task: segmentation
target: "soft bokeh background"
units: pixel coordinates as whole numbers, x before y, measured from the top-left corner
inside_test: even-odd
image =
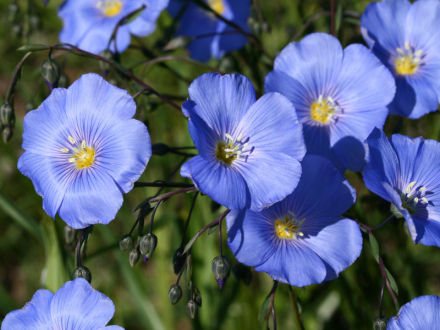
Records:
[[[180,244],[183,228],[193,195],[179,195],[169,200],[159,208],[154,227],[159,246],[147,264],[141,261],[132,269],[128,262],[128,256],[117,248],[120,237],[129,232],[137,216],[133,211],[137,205],[158,191],[152,188],[137,188],[125,196],[125,201],[115,220],[107,226],[96,225],[90,238],[84,263],[93,273],[93,287],[109,296],[116,304],[116,313],[110,324],[118,324],[128,330],[143,329],[257,329],[265,327],[265,323],[258,320],[258,312],[273,283],[268,275],[254,272],[250,286],[246,286],[232,275],[221,293],[211,271],[211,260],[219,254],[218,235],[202,235],[193,247],[194,269],[194,282],[202,294],[204,304],[193,321],[184,310],[189,294],[183,277],[181,283],[185,295],[175,307],[169,303],[168,289],[177,279],[172,270],[172,255]],[[40,74],[40,65],[47,57],[47,51],[34,54],[27,60],[15,92],[16,126],[14,137],[8,144],[0,143],[0,320],[13,309],[21,308],[40,287],[55,291],[70,278],[74,267],[73,246],[66,245],[63,236],[64,222],[60,219],[52,220],[43,211],[41,198],[36,194],[31,181],[18,172],[16,165],[22,150],[22,120],[27,110],[36,108],[50,93]],[[368,240],[364,233],[364,249],[359,259],[335,281],[293,290],[306,329],[372,329],[372,320],[378,315],[379,297],[382,280],[379,267],[373,257]],[[440,294],[440,249],[413,244],[401,220],[394,220],[376,232],[385,265],[394,276],[399,288],[399,301],[401,305],[418,296],[428,294]],[[21,10],[18,23],[9,23],[7,10],[10,0],[0,0],[0,102],[4,99],[14,68],[24,54],[15,50],[26,43],[55,44],[62,25],[55,12],[61,1],[51,0],[49,7],[44,7],[41,0],[18,1]],[[263,15],[271,27],[271,32],[261,32],[262,45],[273,57],[288,43],[314,31],[330,32],[330,17],[324,14],[302,31],[302,26],[313,16],[330,10],[330,1],[306,0],[258,0]],[[192,146],[183,114],[153,97],[142,96],[137,99],[138,109],[136,117],[147,124],[153,143],[162,142],[172,146]],[[189,83],[207,70],[182,61],[168,61],[161,64],[139,65],[133,72],[161,93],[168,95],[179,103],[186,98]],[[262,81],[271,68],[270,62],[263,58],[253,45],[248,44],[245,48],[229,55],[221,61],[212,60],[208,65],[229,73],[238,72],[251,78],[257,90],[263,94]],[[379,224],[390,215],[389,205],[367,190],[358,174],[346,173],[358,193],[358,201],[349,212],[359,220],[371,226]],[[141,49],[148,49],[152,57],[164,55],[162,48],[170,37],[167,29],[173,20],[164,12],[159,19],[157,31],[149,37],[132,40],[133,47],[121,55],[120,62],[128,68],[147,59]],[[362,42],[356,17],[362,13],[368,0],[337,1],[337,34],[344,46],[354,42]],[[414,137],[421,136],[437,140],[440,132],[440,118],[437,111],[418,120],[389,118],[386,125],[387,135],[398,132]],[[100,73],[99,64],[93,60],[61,52],[53,53],[71,83],[88,71]],[[186,242],[201,228],[215,219],[222,209],[215,208],[207,195],[198,198],[186,238]],[[166,180],[183,157],[169,154],[163,157],[153,156],[140,181]],[[279,329],[294,329],[293,309],[287,285],[279,285],[275,301]],[[111,72],[110,80],[134,94],[134,86],[115,72]],[[385,291],[384,314],[390,316],[397,314],[389,294]],[[235,260],[227,247],[225,253],[235,265]],[[184,49],[171,53],[185,56]],[[172,181],[183,181],[177,173]]]

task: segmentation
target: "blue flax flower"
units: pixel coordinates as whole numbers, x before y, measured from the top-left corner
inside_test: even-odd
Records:
[[[228,25],[224,22],[218,19],[211,13],[201,8],[196,4],[191,1],[179,0],[171,0],[168,10],[172,15],[177,17],[183,9],[180,20],[180,25],[175,34],[192,37],[196,37],[206,35],[206,37],[196,39],[190,43],[188,47],[191,57],[199,61],[207,61],[212,57],[219,59],[223,57],[226,53],[243,47],[247,42],[247,38],[239,32],[235,33],[236,29]],[[250,16],[251,0],[204,0],[215,12],[227,19],[235,23],[248,33],[247,21]]]
[[[334,167],[329,160],[321,156],[309,155],[304,158],[302,164],[303,172],[299,183],[295,191],[282,201],[258,213],[250,210],[234,211],[227,216],[228,244],[238,261],[249,266],[254,267],[256,271],[262,271],[268,273],[274,280],[300,287],[336,278],[338,274],[354,262],[360,254],[362,247],[362,236],[357,224],[352,220],[339,217],[355,202],[356,197],[353,189]]]
[[[73,281],[69,281],[54,294],[48,290],[39,290],[35,293],[30,302],[25,305],[22,309],[13,311],[6,315],[0,330],[50,330],[54,329],[71,330],[124,330],[119,326],[106,326],[114,314],[115,310],[114,304],[108,297],[101,293],[92,289],[91,285],[84,279],[78,278]]]
[[[204,74],[196,79],[189,87],[190,99],[183,104],[183,112],[189,119],[189,131],[199,154],[184,164],[181,170],[182,176],[191,178],[197,188],[218,203],[230,209],[238,210],[244,208],[258,210],[278,201],[291,193],[298,183],[301,172],[300,161],[305,153],[301,124],[298,123],[293,106],[285,97],[277,93],[266,94],[257,101],[254,88],[249,79],[241,75]]]
[[[398,315],[391,318],[388,323],[387,330],[434,330],[440,328],[440,297],[431,295],[426,295],[414,299],[400,308]]]
[[[28,113],[24,119],[23,147],[25,151],[18,161],[18,169],[33,182],[36,192],[43,197],[43,208],[49,216],[55,217],[56,213],[70,226],[76,229],[99,223],[106,224],[113,220],[123,201],[122,192],[127,193],[133,188],[133,184],[143,172],[151,155],[151,145],[148,130],[143,123],[132,118],[136,110],[136,105],[133,99],[127,92],[108,83],[97,74],[88,74],[83,76],[67,89],[59,88],[55,89],[39,108]]]
[[[429,112],[437,110],[440,97],[440,46],[440,1],[416,1],[412,4],[407,0],[385,0],[381,2],[373,2],[367,7],[361,19],[362,32],[366,41],[374,53],[389,69],[395,76],[397,88],[395,98],[389,106],[390,114],[403,116],[414,119],[419,118]]]
[[[155,29],[156,25],[156,21],[162,10],[167,7],[169,0],[66,0],[59,9],[58,15],[63,21],[64,27],[59,36],[60,42],[72,44],[84,50],[98,55],[103,50],[107,49],[110,39],[117,25],[121,20],[125,16],[145,5],[145,8],[140,15],[131,22],[119,26],[116,38],[116,50],[114,40],[109,48],[113,51],[122,52],[127,49],[131,41],[131,34],[140,37],[146,36],[152,33]]]
[[[393,100],[395,85],[392,75],[366,47],[355,43],[343,50],[339,41],[332,36],[322,33],[315,33],[305,37],[302,41],[289,44],[276,58],[273,71],[265,78],[265,92],[279,92],[289,98],[294,105],[300,122],[304,124],[304,134],[308,154],[322,155],[330,159],[339,170],[343,171],[348,168],[353,171],[361,171],[365,165],[365,151],[363,143],[374,127],[382,127],[388,114],[387,104]]]
[[[367,165],[363,173],[365,183],[368,189],[391,203],[393,212],[404,217],[406,221],[413,240],[416,244],[420,242],[425,245],[431,245],[440,246],[440,192],[440,143],[433,140],[425,140],[421,137],[415,139],[397,134],[393,135],[388,139],[382,130],[375,129],[365,142],[368,146]]]

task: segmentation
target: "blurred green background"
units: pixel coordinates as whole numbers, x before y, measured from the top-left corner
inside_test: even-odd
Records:
[[[116,305],[116,313],[111,322],[128,329],[265,329],[266,323],[258,319],[258,312],[273,283],[267,274],[254,272],[251,284],[246,286],[232,275],[221,293],[211,271],[211,260],[219,254],[218,233],[208,236],[205,232],[193,246],[194,282],[202,294],[203,304],[194,321],[187,315],[185,305],[189,298],[185,279],[180,280],[185,295],[175,307],[169,303],[168,290],[177,278],[172,269],[172,256],[180,242],[193,195],[179,195],[165,202],[157,212],[154,231],[158,238],[158,246],[151,260],[146,263],[141,261],[133,268],[129,267],[128,254],[123,254],[118,247],[119,237],[128,233],[137,216],[133,211],[137,205],[157,192],[157,188],[136,188],[124,197],[125,201],[115,220],[106,226],[96,225],[89,241],[83,262],[93,273],[93,287],[109,296]],[[66,244],[63,237],[64,222],[60,219],[52,220],[43,211],[41,198],[36,193],[30,180],[18,172],[16,165],[21,152],[22,121],[26,112],[37,107],[50,94],[40,74],[40,65],[47,57],[47,52],[39,52],[30,56],[26,62],[14,95],[17,119],[14,137],[8,144],[0,143],[0,320],[13,309],[21,308],[39,288],[55,291],[70,279],[74,266],[74,246]],[[379,267],[372,254],[367,235],[364,234],[364,249],[359,259],[336,280],[293,290],[305,329],[312,330],[329,329],[372,329],[372,321],[378,314],[382,279]],[[396,280],[399,290],[398,300],[401,305],[420,295],[440,294],[440,249],[413,244],[401,220],[395,220],[375,232],[385,264]],[[60,1],[52,0],[48,7],[43,7],[42,0],[18,1],[20,12],[15,23],[8,20],[8,0],[0,0],[0,102],[4,99],[14,68],[24,54],[15,50],[23,44],[32,43],[52,45],[58,42],[57,37],[62,25],[56,14]],[[315,31],[330,32],[330,1],[306,0],[257,0],[262,16],[271,27],[271,31],[258,31],[259,25],[253,24],[265,50],[273,57],[287,44]],[[152,96],[137,97],[138,108],[136,118],[147,123],[153,143],[161,142],[175,147],[192,145],[184,115]],[[193,64],[180,61],[169,61],[158,64],[137,66],[134,73],[158,91],[169,96],[179,104],[187,98],[187,89],[192,80],[208,70]],[[271,62],[249,43],[244,49],[230,54],[220,61],[211,60],[207,65],[228,73],[239,72],[251,78],[258,92],[263,93],[263,78],[272,69]],[[164,55],[162,48],[170,38],[171,17],[164,11],[153,35],[132,41],[132,47],[121,55],[120,62],[128,68],[145,59]],[[369,192],[363,185],[361,174],[345,173],[358,193],[358,201],[348,213],[370,226],[378,225],[390,215],[388,204]],[[358,17],[370,1],[361,0],[338,1],[336,5],[336,23],[337,35],[344,46],[354,42],[361,42]],[[385,128],[387,135],[397,132],[414,137],[419,136],[439,140],[440,118],[437,111],[417,120],[389,118]],[[100,73],[99,62],[63,52],[53,53],[71,83],[87,72]],[[140,181],[166,180],[182,160],[182,156],[168,154],[161,157],[154,155]],[[186,237],[186,242],[200,229],[215,219],[223,210],[214,207],[208,196],[199,196]],[[279,285],[275,301],[278,329],[296,329],[288,285]],[[109,80],[133,94],[137,91],[130,82],[115,72],[110,72]],[[396,311],[389,294],[385,291],[383,311],[386,316],[396,315]],[[234,265],[238,263],[226,247],[224,251]],[[186,57],[184,49],[169,53]],[[254,11],[254,23],[262,17]],[[178,173],[171,181],[183,181]]]

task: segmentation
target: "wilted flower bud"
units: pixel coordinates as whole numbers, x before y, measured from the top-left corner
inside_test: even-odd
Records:
[[[184,48],[187,46],[192,42],[192,38],[187,36],[179,36],[171,40],[165,45],[164,50],[167,51],[168,51],[180,48]]]
[[[152,152],[154,155],[158,155],[161,156],[165,155],[170,151],[170,147],[167,145],[163,143],[156,143],[152,145]]]
[[[11,127],[6,126],[6,127],[3,128],[2,135],[4,143],[6,143],[11,139],[13,135],[13,131]]]
[[[388,318],[384,317],[380,318],[381,317],[378,317],[374,319],[373,324],[373,329],[376,330],[386,330],[387,326]]]
[[[43,78],[44,78],[48,86],[52,89],[57,86],[60,76],[60,68],[57,62],[50,58],[44,61],[41,68]]]
[[[69,84],[69,81],[66,75],[65,74],[61,74],[59,79],[58,82],[57,86],[61,88],[67,88]]]
[[[169,291],[169,297],[172,305],[174,305],[181,299],[182,295],[182,289],[177,285],[172,285]]]
[[[16,2],[11,2],[8,7],[8,18],[10,22],[16,21],[15,20],[19,11],[19,8]]]
[[[141,238],[140,243],[140,252],[144,255],[145,255],[147,259],[149,259],[153,253],[157,245],[157,237],[153,234],[148,233]]]
[[[186,308],[187,312],[193,320],[195,317],[195,315],[198,309],[198,305],[197,304],[194,300],[190,299],[192,300],[188,301]]]
[[[111,65],[106,62],[102,61],[99,61],[99,64],[102,71],[104,75],[108,75],[107,74],[111,67]],[[104,50],[103,50],[99,55],[107,60],[112,60],[114,57],[113,53],[108,49]]]
[[[84,266],[83,266],[75,269],[72,275],[73,279],[79,278],[83,278],[87,280],[90,284],[91,283],[92,277],[92,275],[88,268]]]
[[[69,244],[73,242],[75,238],[76,233],[76,229],[73,228],[67,225],[64,228],[64,238],[66,243]]]
[[[220,289],[222,290],[225,283],[228,278],[229,278],[231,270],[231,265],[228,259],[224,256],[217,256],[212,262],[212,271]]]
[[[173,256],[173,269],[175,274],[178,274],[182,268],[184,264],[186,259],[186,255],[182,254],[184,250],[182,247],[179,247],[175,252]]]
[[[121,239],[119,243],[120,249],[121,251],[125,253],[126,252],[131,248],[133,244],[133,240],[131,236],[129,235],[124,235]]]
[[[129,262],[132,268],[138,262],[140,258],[140,254],[137,248],[136,248],[132,250],[129,255]]]
[[[6,126],[14,127],[15,121],[15,115],[13,107],[10,103],[6,102],[0,108],[0,115],[1,121],[5,127]]]

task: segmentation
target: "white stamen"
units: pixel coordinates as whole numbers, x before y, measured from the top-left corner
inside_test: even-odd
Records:
[[[406,50],[410,50],[411,49],[409,44],[410,43],[406,41],[405,44],[405,48]]]
[[[67,148],[63,148],[59,150],[64,153],[69,153],[69,149]]]
[[[415,182],[410,182],[412,183],[408,184],[406,191],[407,194],[409,194],[411,190],[417,182],[418,181],[413,181]]]
[[[69,136],[68,137],[68,138],[71,144],[75,144],[76,142],[73,137]]]
[[[86,148],[86,143],[84,139],[81,144],[81,148],[84,149]]]

